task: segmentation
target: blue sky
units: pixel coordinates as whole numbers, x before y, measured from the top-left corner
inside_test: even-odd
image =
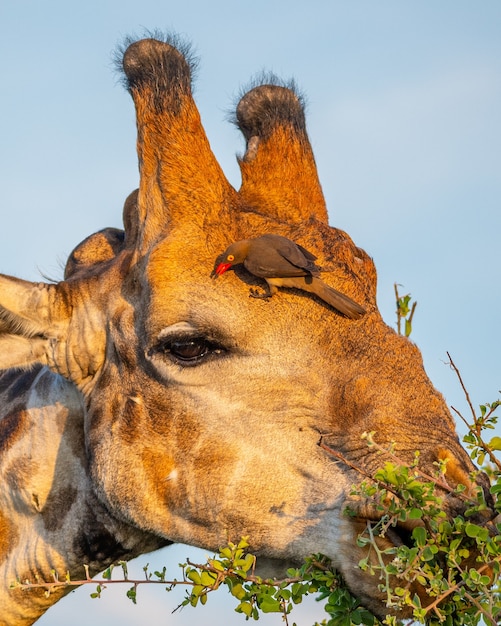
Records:
[[[308,126],[332,223],[345,230],[374,257],[379,275],[379,307],[388,323],[394,325],[393,282],[399,282],[418,302],[413,339],[421,347],[428,374],[449,403],[464,410],[465,403],[455,376],[445,364],[448,350],[460,368],[475,404],[498,398],[501,384],[499,313],[501,306],[501,265],[499,259],[501,218],[501,3],[497,0],[425,0],[393,1],[389,0],[231,1],[88,0],[84,3],[44,0],[1,0],[0,5],[0,51],[3,62],[0,108],[0,177],[2,192],[0,242],[0,271],[37,281],[42,273],[58,278],[67,253],[85,236],[105,226],[120,226],[122,200],[138,184],[133,105],[113,70],[112,51],[125,35],[155,28],[177,32],[190,40],[201,59],[195,94],[212,147],[233,185],[240,184],[235,154],[243,151],[243,140],[225,118],[243,85],[265,68],[285,78],[294,77],[308,99]],[[206,608],[169,616],[177,601],[157,589],[141,591],[138,608],[110,590],[100,602],[89,600],[85,589],[64,600],[39,622],[46,625],[120,622],[124,626],[143,624],[147,618],[179,626],[200,620],[207,624],[244,623],[224,598],[210,599]],[[189,548],[179,547],[140,562],[178,562],[189,555]],[[320,618],[320,611],[310,604],[295,618],[302,626]],[[261,623],[280,624],[279,616]]]

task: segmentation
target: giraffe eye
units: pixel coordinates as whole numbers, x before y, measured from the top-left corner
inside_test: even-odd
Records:
[[[210,358],[216,357],[224,355],[227,351],[223,346],[216,342],[203,337],[185,337],[180,338],[172,338],[161,341],[154,351],[156,354],[160,354],[177,364],[186,367],[198,365]]]
[[[212,332],[207,329],[201,329],[186,321],[182,321],[168,326],[161,330],[153,341],[149,349],[145,350],[145,355],[152,363],[161,375],[169,378],[173,372],[179,373],[181,369],[196,368],[214,360],[223,359],[232,355],[235,351],[234,347],[227,337],[216,330]],[[177,366],[175,370],[171,369],[172,365]]]
[[[181,341],[175,341],[171,343],[167,350],[169,354],[179,361],[188,362],[196,362],[208,355],[214,349],[210,342],[202,338],[196,338],[198,339],[193,339]]]

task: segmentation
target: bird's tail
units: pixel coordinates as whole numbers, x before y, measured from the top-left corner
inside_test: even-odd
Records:
[[[309,286],[305,280],[305,286],[306,290],[310,291],[316,295],[328,304],[350,319],[359,319],[366,313],[365,309],[349,297],[337,290],[329,286],[321,279],[313,277]]]
[[[307,277],[282,278],[279,286],[297,288],[314,294],[335,309],[350,319],[360,319],[366,312],[366,310],[349,297],[329,286],[319,278],[309,276]]]

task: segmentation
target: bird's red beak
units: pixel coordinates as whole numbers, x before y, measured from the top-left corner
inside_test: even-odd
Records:
[[[220,276],[228,270],[229,270],[232,264],[230,263],[220,263],[217,267],[215,271],[215,276]]]

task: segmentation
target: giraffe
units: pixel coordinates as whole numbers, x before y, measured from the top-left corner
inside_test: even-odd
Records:
[[[366,472],[374,472],[382,460],[362,441],[362,433],[374,431],[382,446],[395,442],[400,458],[411,461],[419,449],[424,470],[445,459],[449,483],[469,485],[473,465],[460,444],[446,403],[427,377],[418,348],[384,324],[376,304],[376,270],[370,257],[344,232],[328,225],[327,211],[307,133],[302,101],[294,90],[275,81],[250,88],[236,107],[236,122],[247,143],[239,162],[243,181],[238,192],[230,185],[210,148],[191,91],[189,51],[171,41],[150,37],[126,43],[121,56],[126,85],[135,103],[140,186],[125,200],[122,229],[106,229],[85,239],[69,257],[62,282],[37,284],[0,274],[0,412],[0,554],[2,625],[30,625],[62,595],[8,589],[11,581],[51,577],[51,570],[80,576],[85,562],[94,574],[118,559],[127,559],[177,541],[215,550],[229,538],[250,537],[253,552],[266,559],[292,564],[317,551],[330,556],[354,594],[379,617],[388,612],[376,579],[355,567],[365,552],[355,544],[357,535],[378,513],[349,494],[357,475],[318,445],[320,438]],[[358,319],[346,318],[308,292],[282,289],[270,302],[249,298],[249,286],[262,286],[262,280],[237,267],[220,282],[210,279],[215,261],[231,242],[270,233],[288,237],[315,254],[326,282],[361,305],[366,313]],[[383,547],[405,541],[405,527],[379,539]],[[461,504],[450,496],[444,505],[451,515],[461,510]],[[478,481],[487,490],[487,479],[480,474]],[[348,503],[356,516],[343,514]]]

